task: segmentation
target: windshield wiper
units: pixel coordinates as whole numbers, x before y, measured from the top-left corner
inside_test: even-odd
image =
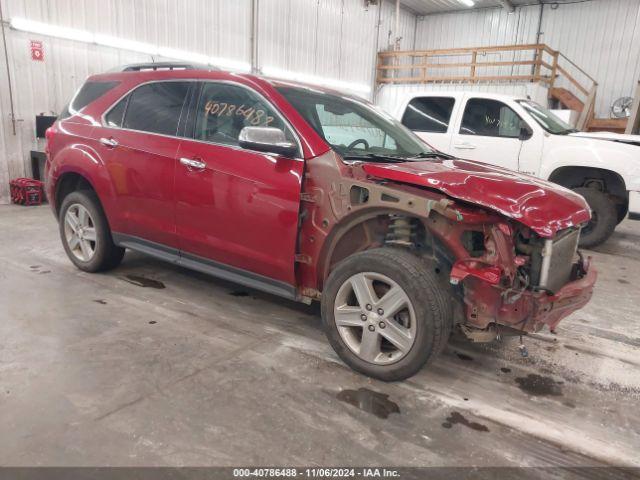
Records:
[[[435,158],[450,159],[454,158],[453,156],[440,152],[435,151],[433,152],[423,152],[413,156],[409,157],[409,158],[413,159],[418,158],[422,159],[423,158]]]
[[[563,130],[557,133],[559,135],[568,135],[572,133],[577,133],[580,131],[577,129],[565,129],[567,130]]]
[[[369,154],[347,154],[343,155],[343,160],[356,160],[373,162],[388,163],[401,163],[406,161],[404,158],[396,156],[390,155],[384,155],[371,153]]]

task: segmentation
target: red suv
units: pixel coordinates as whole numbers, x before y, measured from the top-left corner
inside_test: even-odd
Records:
[[[61,239],[71,262],[86,272],[102,271],[118,266],[127,248],[276,295],[305,302],[320,300],[327,338],[339,356],[354,369],[382,380],[399,380],[413,375],[443,348],[454,326],[475,341],[489,341],[501,335],[537,331],[546,325],[553,330],[561,319],[589,302],[597,273],[576,250],[581,228],[591,217],[583,198],[562,187],[500,168],[454,158],[430,148],[390,116],[366,101],[324,89],[290,82],[183,66],[153,64],[90,77],[47,135],[47,193],[59,222]]]

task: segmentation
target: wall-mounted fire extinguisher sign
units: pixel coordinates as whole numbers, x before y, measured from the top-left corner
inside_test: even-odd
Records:
[[[44,54],[43,41],[31,40],[30,43],[31,57],[33,61],[44,61]]]

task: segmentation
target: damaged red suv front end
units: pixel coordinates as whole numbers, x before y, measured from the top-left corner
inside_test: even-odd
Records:
[[[561,319],[585,305],[591,297],[596,277],[596,270],[590,266],[590,261],[576,251],[579,229],[575,228],[566,229],[547,239],[538,236],[527,228],[500,223],[498,228],[492,229],[484,239],[485,253],[478,258],[457,260],[452,267],[449,279],[453,285],[462,286],[466,332],[473,336],[483,337],[477,330],[486,331],[487,336],[491,339],[499,324],[519,331],[530,332],[540,331],[546,324],[553,331]]]
[[[453,321],[472,341],[492,341],[500,335],[539,331],[546,325],[552,332],[562,319],[585,305],[591,297],[597,274],[589,259],[582,256],[577,248],[581,226],[590,220],[590,212],[583,198],[567,189],[545,181],[496,167],[439,155],[428,160],[393,163],[343,162],[338,156],[330,152],[308,161],[308,172],[303,189],[309,201],[304,207],[299,249],[309,258],[320,261],[300,264],[302,292],[306,296],[319,298],[323,280],[335,266],[354,252],[381,247],[409,248],[418,256],[435,268],[442,282],[448,284],[453,306]]]
[[[550,183],[503,169],[457,159],[445,159],[440,161],[418,162],[393,165],[364,165],[364,171],[373,177],[383,178],[405,186],[409,184],[426,188],[425,192],[441,192],[451,199],[450,209],[455,212],[454,220],[431,221],[430,229],[452,255],[449,279],[462,301],[459,322],[470,338],[478,340],[495,338],[500,326],[523,332],[537,332],[546,325],[553,331],[561,319],[585,305],[591,297],[597,274],[589,259],[582,256],[577,249],[581,226],[589,220],[590,212],[584,199],[571,191]]]

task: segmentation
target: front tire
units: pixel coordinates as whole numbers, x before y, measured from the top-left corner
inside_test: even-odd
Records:
[[[592,218],[588,225],[583,228],[580,237],[579,246],[583,248],[591,248],[599,245],[605,242],[612,234],[618,222],[618,212],[615,204],[606,193],[594,188],[581,187],[573,190],[583,196],[589,205],[592,214]]]
[[[80,269],[87,272],[96,272],[108,270],[116,267],[121,261],[126,250],[116,246],[113,242],[108,223],[96,194],[88,190],[71,192],[62,201],[59,216],[59,230],[64,249],[71,261]]]
[[[391,248],[379,248],[355,254],[340,262],[327,278],[322,298],[322,316],[325,332],[331,345],[342,360],[355,370],[366,375],[385,381],[403,380],[415,374],[444,348],[452,329],[452,310],[449,293],[432,268],[420,258],[406,250]]]

